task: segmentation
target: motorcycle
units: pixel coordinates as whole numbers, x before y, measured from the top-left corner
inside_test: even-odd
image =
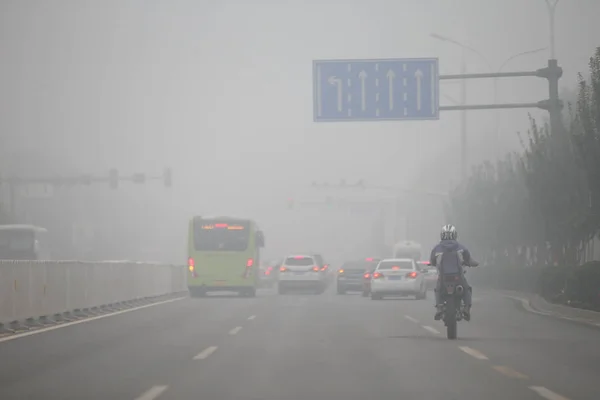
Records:
[[[452,340],[457,338],[457,323],[463,319],[464,313],[464,305],[463,301],[464,291],[469,289],[462,287],[460,274],[448,274],[443,276],[442,287],[442,297],[443,313],[442,318],[446,327],[447,333],[447,338]]]

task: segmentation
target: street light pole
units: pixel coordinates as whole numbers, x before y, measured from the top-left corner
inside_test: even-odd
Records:
[[[466,110],[462,110],[461,113],[461,176],[462,180],[465,180],[467,176],[467,117]],[[461,82],[461,105],[465,107],[467,100],[467,83],[465,78]],[[464,46],[462,50],[461,70],[461,74],[467,74],[466,59],[466,52]]]
[[[555,50],[555,15],[556,7],[559,1],[560,0],[545,0],[549,15],[550,52],[550,59],[556,59]]]

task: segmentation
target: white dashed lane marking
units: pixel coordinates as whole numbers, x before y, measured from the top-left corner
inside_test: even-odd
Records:
[[[154,386],[143,394],[135,399],[136,400],[153,400],[158,398],[161,394],[167,390],[168,386],[160,385],[162,386]]]
[[[421,326],[425,329],[430,332],[434,334],[440,334],[440,332],[434,328],[429,326]]]
[[[205,359],[208,357],[217,350],[218,347],[216,346],[210,346],[201,352],[192,359],[197,360]]]
[[[243,327],[240,326],[236,327],[230,330],[229,333],[231,335],[236,335],[242,328]]]
[[[503,366],[493,366],[493,369],[502,374],[509,377],[524,380],[529,379],[529,377],[509,367]]]
[[[416,319],[408,315],[405,315],[405,318],[410,321],[416,323],[420,322]]]
[[[530,386],[529,388],[537,393],[542,397],[548,400],[569,400],[569,399],[554,392],[544,387],[538,386]]]
[[[482,360],[488,360],[488,357],[486,356],[482,353],[476,350],[466,346],[461,346],[458,348],[467,354],[477,359]]]
[[[256,315],[252,315],[248,317],[248,320],[254,320],[256,317]]]

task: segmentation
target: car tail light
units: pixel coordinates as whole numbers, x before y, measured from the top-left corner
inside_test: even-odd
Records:
[[[344,273],[344,269],[339,269],[338,272],[339,274],[343,274]]]
[[[271,271],[270,270],[266,270],[264,274],[266,275],[270,275]]]
[[[324,265],[321,269],[321,271],[324,271],[328,269],[329,265]]]
[[[280,272],[285,272],[289,270],[285,267],[283,266],[282,265],[279,269]]]
[[[315,272],[319,272],[320,270],[321,269],[317,266],[313,266],[311,270]]]
[[[365,279],[369,279],[371,275],[370,273],[366,273],[363,275]]]
[[[372,262],[373,260],[373,258],[366,258],[367,263],[368,262]]]
[[[378,272],[375,272],[373,275],[373,279],[382,279],[384,277],[382,273]]]
[[[408,273],[407,273],[406,277],[413,279],[415,279],[417,276],[418,275],[417,272],[413,271]]]
[[[249,268],[253,266],[254,262],[252,258],[249,258],[247,261],[246,267]]]

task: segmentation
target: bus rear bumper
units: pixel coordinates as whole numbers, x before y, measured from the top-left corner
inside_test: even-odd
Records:
[[[256,287],[253,285],[249,285],[239,286],[241,285],[233,286],[212,286],[200,285],[198,286],[187,286],[191,297],[196,297],[203,296],[210,292],[244,292],[255,291]]]

